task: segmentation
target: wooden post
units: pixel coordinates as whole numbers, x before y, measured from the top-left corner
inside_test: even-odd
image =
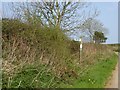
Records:
[[[80,52],[79,56],[80,62],[81,64],[82,58],[82,36],[80,39],[80,51],[78,52]]]

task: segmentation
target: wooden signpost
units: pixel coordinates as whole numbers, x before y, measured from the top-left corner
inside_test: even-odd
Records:
[[[80,51],[79,57],[81,63],[82,57],[82,47],[83,49],[82,44],[82,36],[80,39],[80,50],[79,53]]]

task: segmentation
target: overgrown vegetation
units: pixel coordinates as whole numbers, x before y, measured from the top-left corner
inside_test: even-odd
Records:
[[[38,88],[67,87],[103,87],[104,81],[105,83],[105,79],[108,75],[106,73],[112,70],[115,65],[116,61],[116,55],[114,61],[114,57],[110,59],[113,54],[113,52],[109,46],[105,45],[89,43],[84,43],[83,46],[83,50],[81,58],[82,58],[80,61],[79,56],[79,42],[75,41],[71,41],[62,31],[60,28],[56,27],[43,27],[37,28],[31,25],[22,22],[18,20],[3,19],[2,23],[3,23],[3,55],[3,88],[8,88],[29,87]],[[88,81],[90,78],[90,80],[94,80],[97,82],[93,83],[91,82],[93,81]]]
[[[70,55],[69,43],[67,42],[69,41],[65,34],[58,28],[50,28],[46,27],[37,29],[28,28],[20,31],[18,27],[16,28],[14,28],[14,24],[17,26],[17,24],[20,28],[22,24],[23,25],[28,26],[24,23],[21,23],[17,22],[13,23],[13,27],[15,31],[16,29],[16,33],[11,32],[11,26],[9,26],[11,22],[11,20],[3,20],[3,58],[4,58],[3,65],[3,87],[5,84],[5,87],[16,87],[16,84],[10,84],[11,80],[11,78],[13,78],[13,82],[16,77],[19,79],[18,77],[19,75],[21,76],[20,78],[25,80],[26,81],[30,79],[31,78],[33,84],[28,84],[25,82],[25,84],[23,83],[25,86],[31,85],[31,87],[38,87],[33,85],[35,83],[34,80],[41,76],[41,78],[39,81],[44,78],[48,78],[47,82],[49,80],[53,80],[47,83],[48,86],[49,88],[52,84],[49,83],[52,82],[57,79],[59,79],[59,81],[64,80],[69,75],[65,76],[64,75],[65,73],[69,73],[71,74],[70,77],[73,77],[71,73],[74,72],[71,67],[70,64],[72,65],[72,57],[68,56]],[[33,69],[27,72],[23,70],[28,70],[29,65],[30,66],[33,66],[29,69]],[[42,85],[39,86],[40,87],[45,84],[47,84],[46,83],[43,79]],[[30,75],[29,76],[29,77],[25,75],[24,74]],[[7,22],[7,25],[5,24],[4,23]],[[19,81],[19,82],[23,82],[25,81]],[[43,87],[47,87],[45,86],[47,85],[43,86]],[[43,73],[43,75],[40,74]]]
[[[120,44],[109,44],[107,45],[111,46],[112,49],[116,52],[120,52]]]
[[[111,72],[114,70],[117,63],[118,57],[115,53],[111,58],[101,59],[97,59],[99,60],[95,62],[97,63],[87,66],[90,67],[86,69],[77,80],[75,80],[73,85],[65,85],[65,83],[63,87],[74,88],[89,88],[87,87],[92,88],[104,88],[106,84],[108,79],[107,79],[110,75],[111,77]]]

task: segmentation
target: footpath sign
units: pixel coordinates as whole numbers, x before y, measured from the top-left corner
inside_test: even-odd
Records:
[[[80,38],[80,51],[82,51],[82,38]]]
[[[82,42],[82,38],[80,38],[80,51],[79,58],[81,63],[82,57],[82,49],[83,47]]]

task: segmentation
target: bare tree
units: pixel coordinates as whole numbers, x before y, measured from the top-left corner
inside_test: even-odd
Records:
[[[12,8],[15,13],[16,13],[16,17],[27,23],[34,25],[35,25],[36,28],[47,26],[48,27],[53,27],[57,26],[58,27],[63,29],[61,30],[68,31],[67,34],[72,35],[79,35],[80,29],[79,31],[79,26],[83,28],[84,25],[81,24],[85,23],[83,24],[90,22],[89,18],[90,19],[95,18],[97,15],[98,17],[98,11],[95,9],[93,9],[88,12],[85,11],[88,6],[89,8],[90,4],[91,3],[81,2],[59,2],[56,0],[55,0],[52,2],[45,2],[44,0],[41,2],[27,2],[17,3],[13,3]],[[90,29],[89,28],[89,33],[91,33],[90,35],[92,34]],[[80,24],[82,25],[79,25]],[[77,34],[74,34],[75,33]]]
[[[103,24],[99,21],[93,18],[89,18],[83,22],[80,26],[81,27],[79,27],[82,32],[92,40],[93,40],[94,33],[95,31],[102,32],[105,34],[109,33],[108,32],[107,28],[105,28]]]
[[[17,16],[21,19],[25,21],[33,24],[34,23],[38,23],[38,22],[43,26],[47,25],[47,26],[51,27],[52,26],[57,26],[64,29],[69,29],[66,27],[75,27],[75,25],[73,26],[74,23],[77,22],[77,19],[75,19],[77,14],[76,15],[77,10],[79,10],[83,8],[86,8],[84,7],[88,5],[84,2],[59,2],[56,0],[53,1],[55,2],[45,2],[44,0],[41,2],[31,2],[33,3],[25,2],[20,4],[16,3],[13,3],[14,12],[16,12]]]

